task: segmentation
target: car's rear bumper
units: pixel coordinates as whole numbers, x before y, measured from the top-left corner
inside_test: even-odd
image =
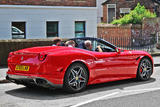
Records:
[[[63,86],[63,84],[55,84],[52,82],[51,82],[44,77],[35,75],[35,76],[20,75],[11,74],[7,74],[6,79],[12,82],[17,84],[21,84],[26,85],[24,84],[31,85],[35,85],[45,87],[58,88],[62,88]]]

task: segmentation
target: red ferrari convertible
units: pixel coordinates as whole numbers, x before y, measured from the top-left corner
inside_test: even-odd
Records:
[[[17,84],[21,84],[28,87],[38,86],[47,87],[62,88],[62,87],[66,90],[70,92],[79,92],[85,89],[87,85],[119,80],[125,79],[136,78],[139,80],[149,80],[153,72],[153,60],[150,54],[146,53],[148,52],[140,51],[122,50],[118,48],[110,43],[104,40],[96,38],[91,38],[88,37],[84,38],[76,38],[70,39],[75,41],[76,45],[75,48],[63,46],[51,46],[35,47],[24,49],[10,53],[8,59],[8,70],[7,74],[6,79]],[[92,44],[92,51],[86,50],[84,43],[86,40],[90,40]],[[97,52],[97,46],[100,46],[103,52]]]

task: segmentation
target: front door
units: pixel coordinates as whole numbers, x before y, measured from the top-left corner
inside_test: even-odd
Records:
[[[132,51],[125,51],[119,52],[121,53],[116,52],[116,49],[110,46],[105,44],[98,41],[94,41],[93,43],[96,51],[97,51],[96,47],[99,46],[100,46],[103,51],[104,52],[94,52],[94,56],[97,58],[95,62],[96,66],[95,71],[98,79],[99,78],[109,78],[107,79],[115,78],[132,77],[136,70],[136,56],[133,56],[131,52]]]
[[[116,17],[116,5],[114,4],[109,4],[107,5],[108,9],[107,7],[108,11],[107,17],[108,19],[108,23],[111,23]]]
[[[105,78],[107,79],[116,78],[120,76],[116,74],[119,74],[117,73],[119,72],[113,69],[117,68],[118,63],[117,60],[118,55],[117,52],[96,52],[95,54],[96,58],[97,58],[95,62],[96,66],[95,73],[96,71],[97,78]]]
[[[105,78],[106,81],[110,81],[110,79],[114,79],[127,78],[135,77],[137,70],[136,61],[136,57],[138,56],[134,56],[129,52],[119,52],[121,53],[113,52],[95,52],[95,54],[96,58],[97,58],[95,62],[96,66],[95,73],[96,71],[97,78]]]

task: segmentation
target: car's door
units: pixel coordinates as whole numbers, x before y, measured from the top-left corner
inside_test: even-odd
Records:
[[[117,49],[106,44],[102,43],[98,41],[94,41],[93,44],[94,44],[93,48],[94,47],[100,46],[102,48],[103,52],[98,52],[94,52],[96,58],[97,58],[95,62],[96,66],[95,71],[97,75],[97,78],[109,78],[107,79],[113,78],[117,78],[131,76],[132,72],[127,71],[132,69],[134,60],[132,57],[128,57],[128,55],[124,52],[118,52],[115,50]],[[96,48],[94,49],[97,51]]]
[[[132,51],[125,50],[121,50],[121,53],[120,51],[117,58],[120,64],[118,65],[120,66],[115,67],[114,70],[117,71],[119,70],[121,72],[121,76],[124,77],[135,77],[137,72],[137,60],[138,56],[137,55],[133,55]]]

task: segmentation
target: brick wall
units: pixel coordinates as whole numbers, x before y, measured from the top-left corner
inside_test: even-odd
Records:
[[[132,46],[138,46],[136,47],[140,46],[141,42],[142,44],[142,37],[141,39],[142,35],[142,25],[132,25],[131,32],[132,41],[130,42],[132,42]]]
[[[104,5],[103,8],[103,16],[102,20],[103,22],[107,22],[107,14],[108,12],[107,5]]]
[[[128,25],[122,26],[107,24],[98,24],[98,29],[97,27],[98,33],[97,32],[98,38],[102,38],[112,43],[117,46],[121,44],[123,44],[121,43],[125,41],[121,41],[122,39],[127,38],[131,38],[132,34],[131,31],[132,31],[131,27],[132,29],[132,25]],[[126,46],[130,44],[130,40],[126,40],[124,45]],[[117,39],[118,37],[119,41],[114,43],[114,39]]]
[[[96,0],[0,0],[0,5],[35,5],[50,6],[74,6],[89,7],[96,7]]]
[[[149,37],[151,35],[156,35],[157,32],[160,32],[160,18],[146,18],[143,20],[142,27],[142,35]]]
[[[125,42],[125,46],[129,45],[136,46],[144,46],[150,44],[152,44],[152,42],[155,42],[153,38],[156,38],[157,35],[160,30],[160,18],[145,18],[142,23],[142,25],[131,25],[133,24],[127,25],[118,26],[120,25],[103,24],[98,24],[98,29],[97,27],[98,32],[97,34],[99,38],[102,38],[110,42],[110,38],[114,39],[114,38],[118,39],[117,38],[121,40],[122,39],[131,38],[129,39],[124,41],[120,41],[112,44],[118,45],[123,43],[120,42]],[[131,40],[132,38],[132,42]],[[159,36],[160,38],[160,35]]]
[[[160,37],[160,18],[146,18],[143,20],[142,27],[142,37],[145,38],[146,41],[150,39],[151,38],[155,37],[159,35],[159,39]],[[147,41],[150,42],[154,42],[152,41]],[[156,41],[159,42],[160,42],[160,41]]]
[[[98,35],[100,38],[111,37],[109,36],[116,37],[120,37],[118,36],[126,37],[131,36],[131,26],[133,25],[127,25],[121,26],[117,25],[105,24],[98,24]]]

